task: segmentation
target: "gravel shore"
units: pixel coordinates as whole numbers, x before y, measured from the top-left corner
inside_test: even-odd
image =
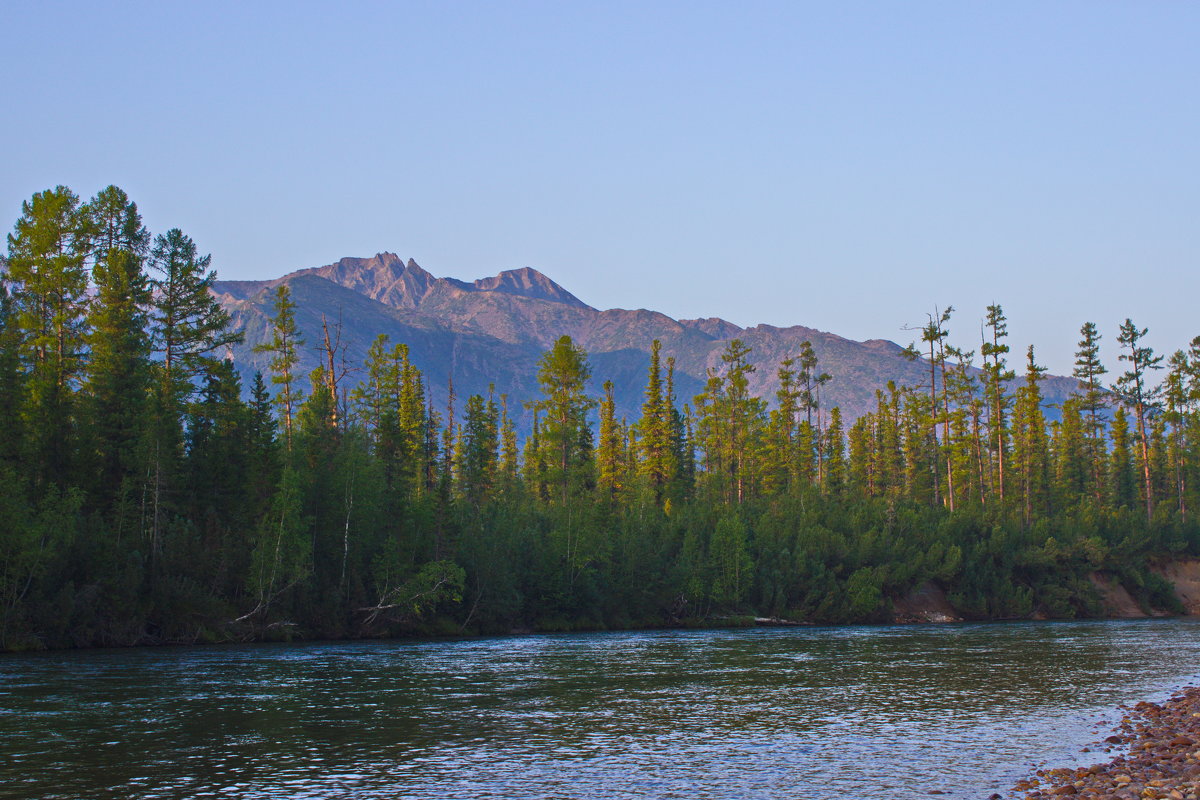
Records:
[[[1128,754],[1118,756],[1108,763],[1088,767],[1040,770],[1034,776],[1020,782],[1013,788],[1027,799],[1066,796],[1128,800],[1135,798],[1169,798],[1173,800],[1200,800],[1200,688],[1187,686],[1162,704],[1141,702],[1132,708],[1127,708],[1118,733],[1105,740],[1106,745],[1128,747]]]

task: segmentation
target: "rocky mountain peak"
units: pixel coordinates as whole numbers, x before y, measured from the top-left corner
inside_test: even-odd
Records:
[[[302,270],[268,281],[221,281],[212,289],[247,334],[247,342],[235,349],[235,357],[246,376],[266,368],[265,357],[252,349],[267,336],[272,308],[270,290],[284,280],[293,286],[299,327],[312,342],[319,331],[321,315],[344,321],[348,361],[361,364],[373,339],[381,333],[409,345],[412,361],[427,373],[435,402],[446,402],[445,389],[451,378],[460,394],[486,393],[490,385],[511,398],[516,407],[536,396],[538,358],[560,335],[567,334],[588,352],[596,377],[613,379],[620,414],[638,416],[643,399],[650,342],[660,339],[664,355],[675,360],[675,389],[682,403],[704,389],[710,368],[719,368],[723,350],[732,338],[744,339],[758,368],[748,388],[760,396],[772,399],[779,387],[776,368],[783,359],[796,356],[808,340],[819,358],[820,368],[835,377],[822,394],[823,408],[841,407],[846,425],[876,406],[876,390],[891,381],[915,386],[927,378],[925,365],[903,358],[899,345],[880,339],[858,342],[807,327],[741,326],[717,317],[677,320],[651,310],[594,310],[537,270],[525,266],[471,282],[433,276],[412,259],[405,260],[388,251],[366,258],[345,258],[326,266]],[[1044,386],[1048,402],[1057,402],[1074,389],[1073,380],[1048,377]],[[317,351],[306,347],[301,372],[316,366]]]
[[[493,291],[527,297],[565,303],[579,308],[591,308],[564,288],[537,270],[529,267],[524,267],[518,269],[506,270],[493,277],[479,279],[473,282],[473,288],[478,291]]]
[[[682,319],[678,322],[686,328],[694,329],[715,340],[721,340],[731,338],[742,332],[742,328],[732,323],[717,317],[696,319]]]
[[[304,270],[295,274],[313,274],[355,291],[380,302],[400,308],[415,308],[430,291],[437,279],[424,270],[411,258],[406,262],[393,252],[381,252],[370,258],[347,257],[327,266]]]

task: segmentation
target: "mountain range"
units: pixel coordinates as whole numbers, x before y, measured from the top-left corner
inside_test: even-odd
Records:
[[[445,405],[451,378],[458,398],[489,390],[508,395],[510,408],[523,427],[529,423],[522,404],[537,397],[537,359],[564,333],[587,351],[592,369],[592,394],[599,397],[604,380],[612,380],[619,413],[634,421],[640,414],[652,340],[661,340],[663,356],[676,358],[676,395],[681,406],[703,390],[708,369],[720,367],[720,355],[734,337],[751,346],[750,361],[757,366],[750,383],[751,392],[772,401],[779,384],[777,369],[782,359],[798,356],[803,342],[809,341],[819,361],[819,370],[833,376],[823,390],[822,407],[840,406],[847,423],[875,408],[875,393],[889,382],[916,387],[928,379],[928,362],[908,360],[899,344],[883,339],[856,341],[801,325],[741,327],[719,318],[677,320],[652,310],[595,309],[537,270],[526,267],[470,282],[434,276],[414,262],[385,251],[370,258],[346,258],[321,267],[301,269],[269,281],[217,281],[212,289],[246,339],[232,351],[235,363],[245,377],[267,369],[268,355],[253,352],[253,346],[269,339],[275,287],[286,284],[296,305],[296,322],[305,340],[298,374],[305,375],[319,364],[323,319],[338,332],[348,365],[361,366],[376,335],[387,334],[391,342],[408,344],[411,361],[422,370],[435,403]],[[1049,406],[1060,402],[1076,387],[1074,379],[1048,376],[1042,388]],[[349,376],[351,384],[363,377],[361,372]]]

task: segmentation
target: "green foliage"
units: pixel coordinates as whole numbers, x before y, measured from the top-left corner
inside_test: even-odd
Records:
[[[151,240],[132,201],[112,186],[85,204],[61,186],[25,203],[0,279],[0,540],[0,649],[269,638],[442,634],[670,625],[749,624],[760,615],[827,623],[888,621],[896,598],[940,589],[966,618],[1088,617],[1105,613],[1094,575],[1115,576],[1147,610],[1183,610],[1159,566],[1199,555],[1200,337],[1172,356],[1160,408],[1150,377],[1158,361],[1128,319],[1118,338],[1129,366],[1110,422],[1095,326],[1085,325],[1077,363],[1080,391],[1050,423],[1042,396],[1043,371],[1029,352],[1023,381],[1008,368],[1007,322],[999,305],[988,307],[981,373],[948,340],[949,310],[933,314],[921,337],[929,385],[880,388],[874,410],[853,421],[820,404],[827,381],[808,342],[781,363],[774,409],[750,391],[757,366],[745,341],[732,340],[690,407],[675,397],[673,360],[652,342],[640,418],[632,423],[618,417],[612,382],[598,404],[589,395],[589,357],[569,336],[560,337],[540,360],[531,432],[522,444],[506,398],[476,394],[436,412],[406,345],[380,337],[371,345],[358,387],[341,392],[331,344],[306,396],[295,386],[300,339],[296,306],[284,284],[274,294],[268,382],[256,374],[247,391],[223,352],[238,340],[213,296],[211,262],[177,229]]]

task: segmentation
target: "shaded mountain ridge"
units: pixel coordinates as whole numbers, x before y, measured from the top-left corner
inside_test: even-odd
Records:
[[[802,342],[810,341],[824,371],[834,376],[822,395],[822,407],[840,406],[848,422],[875,408],[875,394],[890,382],[917,387],[928,379],[928,364],[904,358],[901,346],[884,338],[860,342],[800,325],[781,328],[765,324],[744,328],[716,317],[678,321],[654,310],[595,309],[537,270],[525,266],[471,282],[434,276],[412,260],[385,251],[370,258],[345,258],[325,266],[302,269],[268,281],[218,281],[213,291],[246,335],[246,342],[234,350],[234,360],[244,375],[266,370],[267,357],[252,348],[268,338],[275,286],[288,284],[296,304],[297,324],[308,344],[302,351],[301,371],[312,370],[319,362],[316,348],[323,319],[341,327],[347,365],[361,365],[371,343],[379,333],[408,346],[413,363],[424,372],[435,402],[445,404],[451,379],[459,397],[493,390],[509,396],[511,409],[537,397],[536,360],[560,335],[567,334],[588,352],[593,368],[593,395],[605,380],[613,380],[618,412],[633,421],[640,414],[651,341],[660,339],[664,356],[676,359],[676,399],[681,406],[703,389],[708,369],[720,367],[720,355],[732,338],[739,338],[752,348],[751,391],[772,402],[779,387],[778,366],[783,359],[798,355]],[[1075,386],[1073,379],[1048,377],[1043,386],[1048,405],[1061,402]]]

